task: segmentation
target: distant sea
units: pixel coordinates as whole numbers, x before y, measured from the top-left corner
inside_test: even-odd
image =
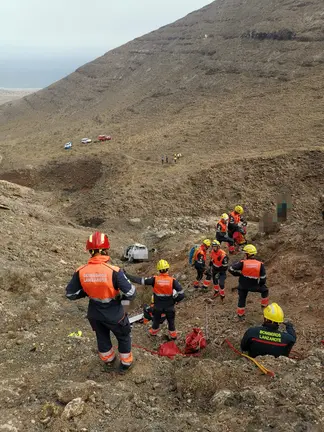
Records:
[[[10,88],[0,87],[0,105],[5,103],[19,99],[31,93],[33,93],[41,89],[37,88]]]

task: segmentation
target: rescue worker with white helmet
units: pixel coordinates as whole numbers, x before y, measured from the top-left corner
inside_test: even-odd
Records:
[[[210,261],[209,266],[210,270],[207,275],[206,279],[203,284],[203,288],[208,288],[212,278],[213,280],[213,287],[214,291],[213,294],[213,298],[216,298],[219,294],[222,301],[224,300],[225,296],[225,286],[226,274],[228,267],[228,257],[225,251],[221,249],[221,246],[218,240],[212,240],[212,249],[210,253]]]
[[[226,242],[228,243],[229,250],[230,252],[234,251],[234,242],[233,238],[229,235],[228,228],[229,216],[227,213],[223,213],[220,218],[221,219],[217,222],[216,229],[216,239],[219,243]]]
[[[257,250],[255,246],[251,244],[247,244],[243,249],[245,256],[243,260],[233,263],[229,268],[229,272],[234,276],[239,277],[238,294],[238,300],[237,315],[239,319],[244,319],[245,315],[246,297],[247,299],[248,292],[257,292],[261,293],[261,308],[267,307],[269,300],[268,296],[269,292],[266,283],[266,272],[264,264],[260,261],[256,259]]]
[[[288,356],[292,348],[296,341],[296,333],[292,323],[288,321],[284,321],[284,314],[282,308],[276,303],[272,303],[265,308],[263,312],[264,318],[264,323],[260,326],[249,328],[245,333],[241,341],[241,351],[247,351],[249,356],[254,358],[261,355],[271,355],[275,357],[284,356]],[[286,332],[279,331],[279,326],[282,322],[286,328]]]
[[[156,336],[160,330],[161,318],[165,314],[168,324],[169,335],[170,339],[175,340],[177,337],[177,333],[175,325],[175,310],[174,305],[184,299],[184,292],[182,287],[178,281],[173,277],[169,275],[169,263],[162,258],[157,264],[158,275],[144,278],[144,277],[133,276],[126,273],[127,277],[133,282],[139,284],[153,287],[154,304],[153,307],[153,321],[152,326],[149,330],[150,335]]]
[[[200,281],[203,279],[204,273],[206,269],[207,251],[211,245],[211,241],[208,239],[204,239],[200,247],[198,247],[194,254],[193,258],[194,266],[197,272],[196,280],[194,282],[194,288],[198,289],[199,287]]]

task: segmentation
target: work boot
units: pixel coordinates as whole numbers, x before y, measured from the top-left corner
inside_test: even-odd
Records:
[[[129,365],[125,365],[121,363],[120,362],[118,370],[119,374],[123,375],[129,371],[133,366],[133,365],[134,362]]]
[[[214,299],[218,297],[219,296],[219,292],[218,291],[214,291],[212,299],[213,298]]]
[[[237,322],[244,322],[245,320],[245,315],[237,315]]]
[[[177,332],[175,331],[169,331],[169,339],[174,341],[175,340],[177,339]]]
[[[221,294],[220,298],[222,303],[224,302],[225,296],[222,296]]]
[[[152,326],[149,330],[149,335],[155,337],[157,336],[160,330],[160,328],[158,329],[153,329]]]
[[[108,362],[104,363],[104,371],[106,372],[110,372],[114,370],[115,369],[117,357],[116,357],[110,362]]]

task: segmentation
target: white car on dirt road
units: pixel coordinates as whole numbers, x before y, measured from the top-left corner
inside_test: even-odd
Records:
[[[86,144],[90,143],[93,141],[89,138],[82,138],[81,143]]]

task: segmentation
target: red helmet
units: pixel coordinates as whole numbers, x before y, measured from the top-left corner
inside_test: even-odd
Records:
[[[86,244],[86,250],[106,249],[110,249],[110,245],[109,240],[107,235],[97,231],[92,234],[89,237]]]

